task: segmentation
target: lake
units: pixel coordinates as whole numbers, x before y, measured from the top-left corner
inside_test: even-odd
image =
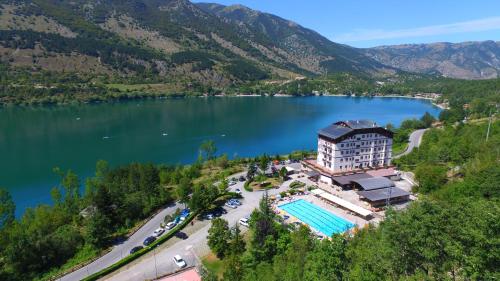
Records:
[[[190,163],[197,158],[199,145],[206,140],[214,140],[218,148],[218,154],[227,153],[229,157],[258,155],[264,153],[272,155],[302,149],[316,149],[316,131],[338,120],[357,119],[371,119],[380,124],[392,123],[397,126],[406,118],[418,118],[427,111],[436,116],[441,110],[425,100],[398,98],[322,97],[230,97],[226,98],[197,98],[154,100],[87,105],[52,107],[12,107],[0,108],[0,186],[9,189],[16,203],[18,216],[27,208],[42,203],[50,203],[50,189],[59,181],[52,168],[71,169],[82,177],[93,174],[96,160],[105,159],[112,165],[126,164],[133,161],[163,163]]]

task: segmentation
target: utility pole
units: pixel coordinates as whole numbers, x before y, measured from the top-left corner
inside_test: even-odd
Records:
[[[389,208],[390,207],[390,203],[392,192],[392,187],[389,187],[388,196],[386,200],[386,208]]]
[[[490,131],[492,120],[492,109],[490,109],[489,123],[488,124],[486,138],[486,142],[488,141],[489,137]]]

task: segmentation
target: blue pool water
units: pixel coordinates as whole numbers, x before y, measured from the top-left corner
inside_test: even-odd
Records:
[[[304,200],[301,199],[296,201],[278,206],[281,209],[317,230],[330,237],[334,234],[343,232],[355,226],[354,224],[322,208]]]

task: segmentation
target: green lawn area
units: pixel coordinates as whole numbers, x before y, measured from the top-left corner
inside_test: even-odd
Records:
[[[408,143],[394,143],[392,147],[392,155],[394,156],[399,154],[405,151],[408,145]]]
[[[271,188],[282,185],[281,184],[281,182],[279,179],[275,178],[266,178],[265,180],[261,181],[255,181],[251,183],[250,182],[250,186],[254,189],[252,190],[259,190]]]
[[[219,259],[212,253],[202,258],[202,262],[206,269],[211,272],[215,274],[220,278],[222,278],[224,271],[224,265],[223,261]]]

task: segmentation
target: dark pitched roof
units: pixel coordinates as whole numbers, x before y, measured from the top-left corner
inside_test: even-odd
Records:
[[[318,131],[318,135],[334,140],[351,135],[356,131],[358,131],[358,133],[369,132],[374,129],[378,131],[378,133],[384,134],[392,137],[392,132],[389,131],[377,125],[374,121],[368,120],[347,120],[345,121],[340,121],[333,124]]]
[[[390,187],[394,187],[395,185],[392,181],[384,177],[373,177],[369,178],[355,179],[351,181],[354,182],[360,185],[362,189],[366,191],[371,190],[386,188]]]
[[[411,194],[410,193],[396,187],[392,187],[390,191],[389,188],[386,188],[380,189],[365,191],[359,191],[358,194],[363,197],[372,202],[376,201],[385,200],[389,197],[389,193],[391,199],[401,197],[408,196]]]
[[[342,126],[346,126],[352,129],[361,129],[368,128],[379,127],[374,121],[364,119],[366,120],[349,120],[336,122],[335,124],[338,125]]]
[[[336,176],[332,177],[332,180],[342,186],[349,184],[351,184],[352,181],[360,179],[370,178],[373,177],[366,173],[359,173],[355,174],[339,176]]]
[[[353,130],[349,128],[340,126],[338,125],[333,124],[329,126],[320,130],[318,133],[318,134],[334,139],[336,139],[344,135],[345,135]]]

